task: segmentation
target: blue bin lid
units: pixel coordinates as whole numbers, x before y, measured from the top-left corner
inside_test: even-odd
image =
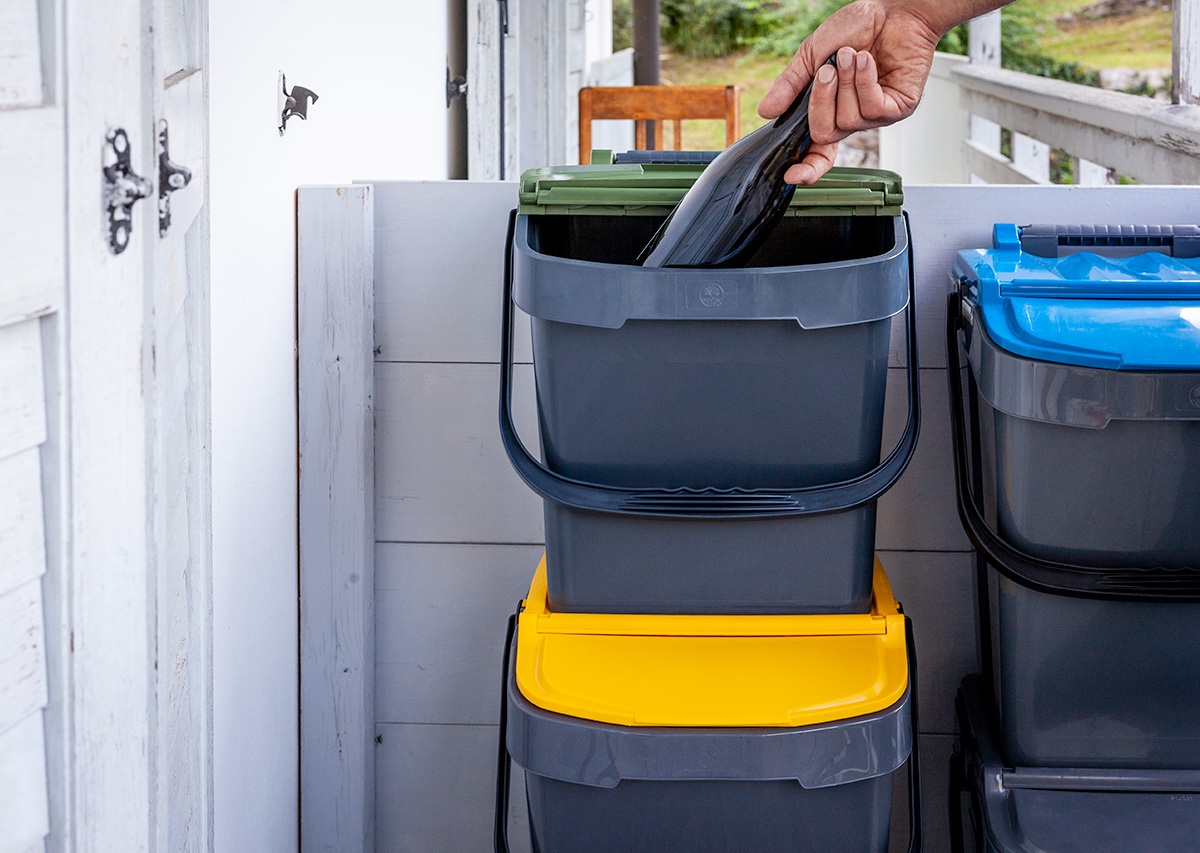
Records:
[[[1039,360],[1079,366],[1126,370],[1200,370],[1200,257],[1180,257],[1200,251],[1200,230],[1194,226],[1155,228],[1110,227],[1080,228],[995,224],[992,248],[960,251],[954,269],[956,278],[970,285],[986,331],[997,345],[1015,354]],[[1109,247],[1124,257],[1103,256],[1088,248]],[[1059,257],[1062,245],[1078,250]]]

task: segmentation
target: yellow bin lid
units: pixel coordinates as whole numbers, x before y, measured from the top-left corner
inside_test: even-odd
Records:
[[[629,726],[790,727],[832,722],[888,709],[904,696],[908,680],[904,621],[879,560],[875,559],[872,612],[866,614],[810,615],[684,615],[553,613],[548,610],[544,555],[518,618],[516,682],[525,698],[542,709],[588,720]]]

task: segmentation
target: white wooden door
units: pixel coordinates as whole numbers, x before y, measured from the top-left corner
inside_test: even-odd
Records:
[[[207,90],[205,70],[204,3],[193,0],[153,0],[154,65],[151,77],[153,130],[156,137],[156,226],[147,236],[153,276],[148,292],[155,352],[155,395],[148,414],[155,420],[150,454],[154,476],[150,513],[154,537],[156,574],[157,742],[156,781],[157,849],[175,852],[208,850],[212,836],[211,713],[211,521],[209,496],[209,344],[207,173]]]
[[[0,851],[211,850],[208,556],[206,216],[203,4],[158,0],[0,0],[0,254],[6,267],[0,281]],[[181,140],[172,158],[192,168],[192,183],[173,200],[174,228],[159,237],[157,128],[163,117],[175,118]],[[105,175],[123,156],[149,193],[110,225]]]
[[[63,117],[60,95],[57,43],[52,36],[54,4],[28,0],[0,1],[0,189],[0,255],[5,269],[0,276],[0,853],[22,853],[42,849],[50,826],[46,747],[48,688],[46,660],[46,527],[43,511],[43,448],[47,435],[47,392],[42,343],[53,338],[62,304],[64,272]]]

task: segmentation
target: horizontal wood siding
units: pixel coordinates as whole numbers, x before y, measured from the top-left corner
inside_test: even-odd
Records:
[[[42,582],[47,567],[40,447],[47,435],[45,380],[43,370],[41,320],[10,317],[11,323],[3,323],[4,300],[0,297],[0,829],[0,853],[21,853],[41,843],[49,828],[49,815],[43,711],[48,701],[45,623]]]
[[[0,734],[0,828],[0,853],[24,853],[40,844],[49,831],[43,715],[40,711],[26,716],[21,722]]]

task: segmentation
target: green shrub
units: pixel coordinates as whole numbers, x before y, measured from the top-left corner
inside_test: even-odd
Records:
[[[772,28],[778,25],[777,4],[760,0],[661,0],[661,38],[663,42],[684,55],[697,58],[712,58],[726,55],[768,34]]]
[[[1038,45],[1045,30],[1049,25],[1049,14],[1037,4],[1020,2],[1004,7],[1001,13],[1001,64],[1003,68],[1095,87],[1099,86],[1099,73],[1078,63],[1056,60],[1040,52]],[[968,51],[968,24],[963,24],[947,33],[937,47],[941,51],[966,55]]]
[[[615,52],[632,47],[632,0],[613,0],[612,9],[612,23],[613,51]]]

